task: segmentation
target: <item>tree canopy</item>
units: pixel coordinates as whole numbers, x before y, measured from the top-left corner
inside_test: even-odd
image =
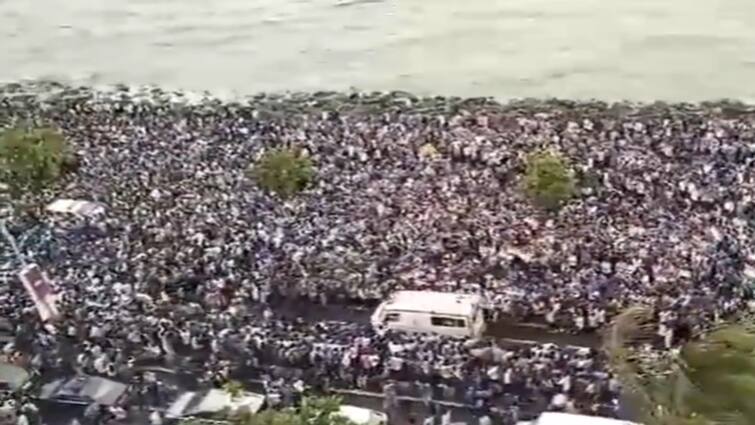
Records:
[[[222,389],[228,393],[231,397],[231,398],[235,399],[239,397],[243,394],[244,388],[242,383],[238,381],[234,380],[228,380],[223,384]]]
[[[556,210],[566,201],[574,195],[576,186],[573,174],[566,160],[560,155],[554,152],[544,150],[532,153],[527,157],[524,181],[524,189],[527,195],[539,206],[548,210]]]
[[[609,330],[606,340],[606,350],[617,374],[625,386],[629,399],[645,425],[734,425],[755,424],[755,405],[752,401],[755,396],[755,329],[750,322],[734,323],[719,327],[685,344],[681,349],[663,352],[650,351],[638,347],[638,344],[649,343],[653,337],[655,328],[652,311],[642,308],[634,308],[620,315]]]
[[[290,197],[307,187],[314,175],[312,164],[308,158],[291,149],[279,149],[268,152],[258,161],[250,167],[249,173],[259,186],[267,191],[275,193],[284,198]]]
[[[70,161],[70,157],[65,140],[60,133],[50,128],[39,128],[17,127],[3,131],[0,135],[0,179],[14,192],[26,190],[39,190],[60,176]]]
[[[350,420],[340,415],[339,411],[341,404],[341,400],[336,397],[305,397],[298,408],[288,408],[280,410],[268,409],[256,414],[250,415],[239,419],[239,425],[354,425]]]

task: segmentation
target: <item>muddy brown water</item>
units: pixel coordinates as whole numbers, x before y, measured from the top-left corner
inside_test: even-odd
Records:
[[[755,100],[755,85],[749,84],[755,72],[755,3],[750,0],[469,0],[217,0],[132,0],[128,1],[50,0],[0,0],[0,82],[29,78],[51,78],[95,84],[157,84],[167,88],[208,90],[219,93],[298,90],[399,89],[420,93],[470,96],[599,98],[609,100],[692,100],[730,98]]]

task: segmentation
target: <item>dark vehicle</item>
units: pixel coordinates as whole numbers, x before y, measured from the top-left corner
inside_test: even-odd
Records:
[[[125,400],[127,396],[129,385],[104,378],[84,375],[80,375],[72,378],[62,378],[43,385],[38,398],[42,400],[63,404],[87,406],[93,403],[106,406],[122,404]]]

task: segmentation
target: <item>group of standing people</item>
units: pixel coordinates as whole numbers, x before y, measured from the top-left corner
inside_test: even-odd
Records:
[[[618,384],[595,352],[561,347],[478,347],[474,342],[442,337],[380,333],[360,323],[296,321],[268,308],[270,297],[309,299],[315,303],[370,304],[402,289],[482,293],[493,318],[517,321],[543,321],[566,332],[586,332],[602,327],[620,310],[635,304],[652,306],[658,314],[659,334],[667,345],[747,306],[751,294],[746,284],[752,254],[753,186],[755,115],[728,116],[713,110],[618,108],[550,104],[537,110],[435,99],[443,107],[432,112],[412,108],[414,99],[368,114],[357,107],[315,112],[279,99],[231,103],[208,100],[194,104],[89,95],[46,99],[0,99],[0,114],[52,124],[63,132],[79,160],[78,169],[43,194],[26,194],[23,202],[44,203],[60,197],[91,200],[107,207],[105,218],[61,223],[45,216],[13,216],[7,226],[18,239],[46,227],[48,235],[28,250],[56,283],[64,316],[52,332],[34,324],[31,303],[18,281],[9,281],[0,308],[20,331],[19,349],[28,350],[43,365],[68,365],[80,371],[120,377],[142,357],[176,359],[188,352],[203,353],[204,367],[217,371],[247,366],[266,373],[283,368],[298,370],[310,381],[357,388],[410,381],[418,391],[475,405],[599,411],[616,404]],[[577,180],[577,194],[557,213],[542,212],[521,193],[521,179],[529,152],[551,149],[567,158]],[[260,189],[247,171],[264,152],[277,147],[295,148],[311,159],[316,171],[311,185],[293,198],[281,199]],[[358,106],[359,96],[343,100]]]

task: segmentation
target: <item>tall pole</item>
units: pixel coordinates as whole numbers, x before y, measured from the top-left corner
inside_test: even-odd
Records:
[[[16,243],[15,238],[11,234],[7,228],[5,220],[0,220],[0,231],[11,246],[17,259],[20,263],[24,263],[23,257]]]

